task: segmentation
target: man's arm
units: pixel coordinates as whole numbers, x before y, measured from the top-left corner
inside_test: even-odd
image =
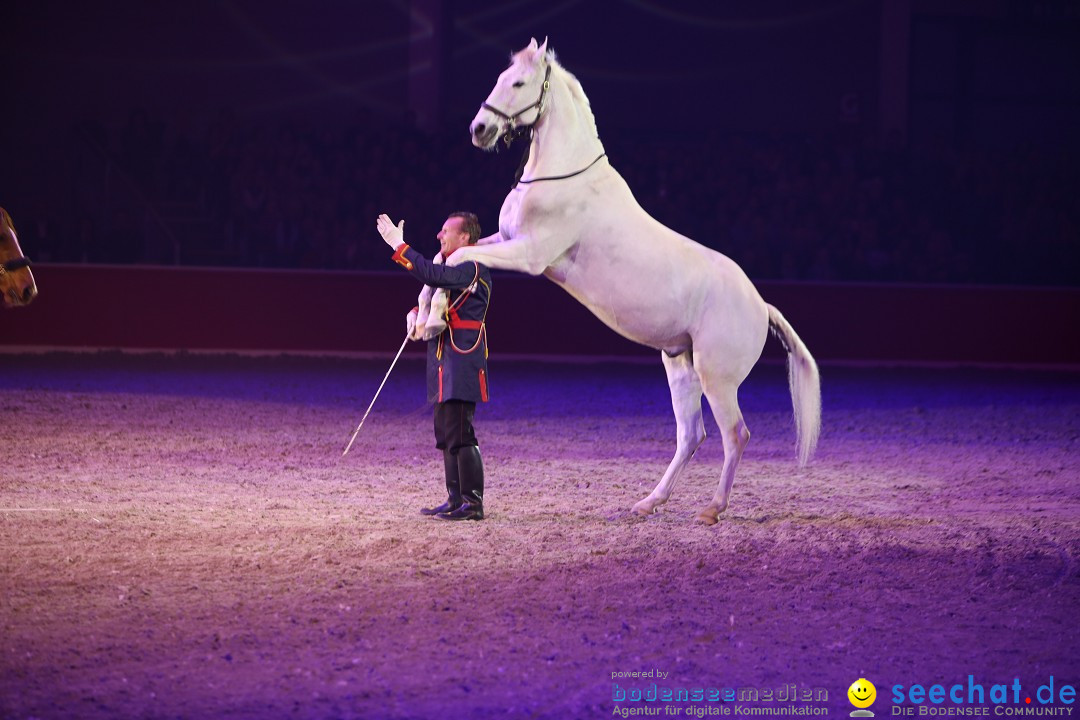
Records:
[[[459,289],[467,288],[475,282],[477,275],[477,269],[475,263],[467,263],[463,265],[453,267],[443,264],[436,264],[430,261],[417,251],[403,242],[395,252],[392,259],[407,270],[412,275],[425,284],[433,287]]]
[[[476,280],[478,269],[475,264],[468,264],[461,267],[453,267],[443,264],[436,264],[428,260],[421,254],[406,244],[403,239],[404,219],[396,227],[385,213],[377,217],[377,229],[384,240],[395,252],[392,259],[425,284],[434,287],[460,289],[468,287]]]

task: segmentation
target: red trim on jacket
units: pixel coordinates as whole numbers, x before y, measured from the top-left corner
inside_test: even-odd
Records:
[[[397,249],[392,257],[393,261],[408,270],[412,270],[414,266],[411,261],[404,257],[404,252],[411,248],[408,244],[402,243]]]

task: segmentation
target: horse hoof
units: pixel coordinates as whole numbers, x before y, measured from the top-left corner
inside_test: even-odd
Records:
[[[653,505],[645,502],[646,501],[641,501],[633,506],[632,511],[635,514],[640,517],[646,517],[654,513],[655,509]]]
[[[696,517],[696,521],[707,526],[711,526],[717,524],[718,520],[718,512],[711,508],[701,511]]]

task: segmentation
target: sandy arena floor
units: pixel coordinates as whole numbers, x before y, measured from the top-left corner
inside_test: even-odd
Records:
[[[409,359],[398,368],[348,458],[340,452],[382,377],[388,361],[324,358],[56,353],[0,355],[0,718],[592,718],[633,706],[688,717],[724,703],[616,703],[617,688],[823,688],[829,717],[848,717],[847,686],[862,676],[878,685],[877,716],[890,715],[892,685],[1020,682],[1029,696],[1052,675],[1057,687],[1080,684],[1080,375],[1049,372],[824,368],[824,430],[815,463],[797,468],[784,370],[762,365],[742,388],[742,407],[753,436],[736,480],[731,508],[713,528],[692,521],[713,491],[723,454],[715,429],[662,512],[643,521],[627,512],[658,481],[674,448],[674,427],[662,365],[549,364],[492,359],[493,401],[478,411],[477,424],[488,472],[487,521],[451,524],[421,517],[417,508],[440,499],[441,460],[433,450],[420,361]],[[664,678],[612,678],[632,671],[660,671]]]

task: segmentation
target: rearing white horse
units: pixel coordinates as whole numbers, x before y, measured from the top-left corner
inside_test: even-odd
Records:
[[[515,54],[471,124],[472,143],[483,150],[531,125],[530,153],[520,179],[501,205],[499,232],[454,253],[446,262],[453,265],[475,260],[493,268],[543,274],[571,294],[616,332],[634,341],[661,350],[677,422],[677,451],[654,491],[634,505],[633,511],[646,516],[668,500],[675,483],[705,438],[701,399],[704,392],[722,434],[725,457],[718,487],[710,503],[697,515],[699,520],[713,525],[727,505],[738,463],[750,436],[737,401],[737,390],[759,358],[770,327],[788,351],[789,382],[793,400],[799,463],[806,464],[815,449],[820,427],[820,382],[816,364],[803,342],[777,309],[765,302],[740,267],[730,259],[663,226],[641,208],[623,179],[607,160],[586,95],[577,79],[557,62],[553,54],[533,39],[529,46]]]

